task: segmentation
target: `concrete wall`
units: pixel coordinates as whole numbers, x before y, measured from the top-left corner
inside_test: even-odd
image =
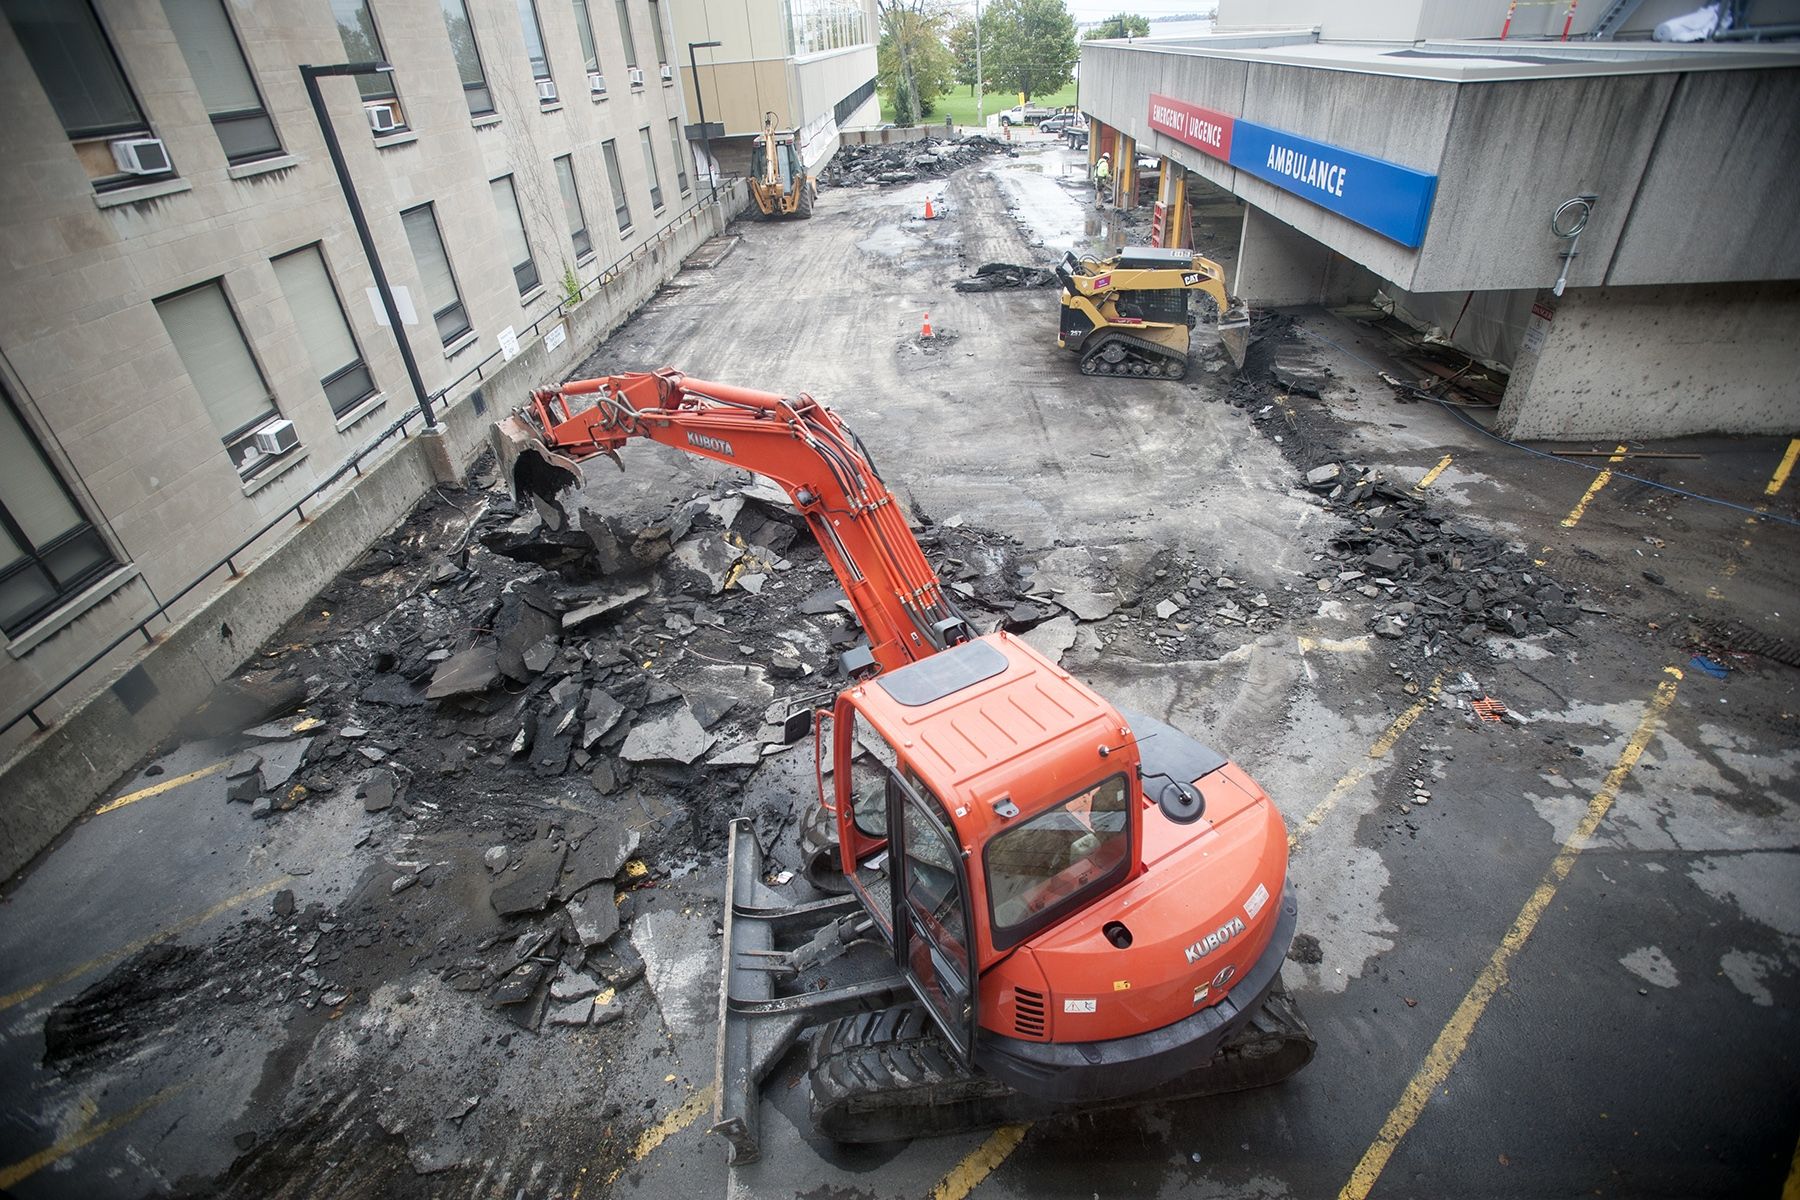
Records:
[[[1671,287],[1571,289],[1559,302],[1545,294],[1537,298],[1540,308],[1554,313],[1551,320],[1533,319],[1517,357],[1499,415],[1499,429],[1511,437],[1540,439],[1661,438],[1697,432],[1800,434],[1800,394],[1793,381],[1800,373],[1800,284],[1788,282]]]
[[[774,111],[779,129],[803,129],[875,75],[875,43],[803,56],[789,56],[783,3],[778,0],[669,0],[676,44],[681,48],[680,76],[690,112],[698,114],[700,94],[686,55],[686,43],[717,40],[723,45],[694,52],[708,120],[724,123],[726,137],[760,133],[765,111]],[[873,39],[878,29],[874,0],[864,0],[864,27]]]
[[[1232,294],[1254,308],[1314,304],[1341,304],[1356,299],[1367,300],[1382,282],[1365,269],[1254,206],[1245,205]]]
[[[470,391],[444,414],[439,436],[405,438],[309,511],[307,522],[283,528],[260,558],[239,564],[248,568],[149,646],[131,645],[94,672],[97,690],[75,694],[51,730],[19,743],[28,725],[14,728],[8,741],[18,743],[0,772],[0,879],[19,869],[164,738],[335,575],[405,517],[437,476],[437,466],[446,460],[458,471],[482,452],[493,417],[522,401],[529,388],[565,374],[651,297],[700,243],[720,233],[748,204],[748,191],[740,180],[721,192],[722,203],[676,225],[665,242],[650,250],[566,317],[567,340],[551,351],[541,337],[525,342],[519,356],[499,367],[481,385],[488,412],[478,413]],[[127,672],[155,693],[149,703],[131,712],[113,683]]]
[[[0,692],[23,698],[54,682],[292,502],[415,403],[395,343],[364,297],[373,285],[296,66],[341,61],[344,52],[326,4],[230,4],[238,35],[287,155],[245,166],[228,165],[158,0],[101,0],[97,8],[156,135],[164,139],[179,175],[137,193],[97,194],[6,20],[0,21],[0,152],[10,169],[0,174],[0,377],[125,569],[100,603],[78,597],[3,645]],[[502,328],[522,329],[555,305],[565,264],[584,282],[667,227],[695,193],[695,171],[682,194],[667,120],[681,115],[679,89],[656,80],[648,0],[630,0],[639,58],[652,72],[645,88],[626,87],[622,44],[610,4],[592,8],[609,95],[590,99],[570,5],[537,5],[561,104],[539,104],[514,0],[468,0],[496,114],[471,118],[437,3],[377,3],[374,9],[411,133],[373,139],[349,79],[322,84],[380,255],[394,285],[421,293],[399,211],[431,200],[474,332],[445,348],[428,318],[406,330],[429,390],[443,387],[495,349]],[[152,304],[156,297],[219,278],[281,414],[295,423],[302,447],[248,484],[239,477]],[[318,241],[381,396],[343,418],[332,413],[276,280],[270,258]],[[488,180],[513,175],[541,285],[523,296],[516,287]],[[570,154],[594,249],[577,263],[551,161]],[[619,230],[600,150],[615,138],[633,223]],[[648,124],[664,202],[654,207],[637,131]]]

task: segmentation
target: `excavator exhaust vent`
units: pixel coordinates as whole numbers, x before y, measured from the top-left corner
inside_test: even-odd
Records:
[[[1045,1036],[1045,1013],[1044,998],[1041,993],[1024,989],[1014,988],[1015,1028],[1020,1037],[1037,1040]]]

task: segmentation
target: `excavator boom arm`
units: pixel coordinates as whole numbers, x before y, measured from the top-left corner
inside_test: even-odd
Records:
[[[866,653],[850,652],[845,664],[853,673],[904,666],[970,636],[863,445],[832,411],[803,393],[796,398],[688,377],[670,367],[653,373],[634,373],[570,382],[533,391],[530,408],[545,449],[576,461],[604,453],[612,458],[632,438],[643,438],[766,476],[782,487],[816,538],[870,641]],[[570,398],[592,396],[593,405],[574,410]]]

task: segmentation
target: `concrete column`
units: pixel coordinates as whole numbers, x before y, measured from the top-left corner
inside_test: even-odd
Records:
[[[1161,236],[1153,241],[1155,245],[1168,248],[1187,248],[1191,242],[1191,231],[1186,192],[1187,173],[1185,168],[1170,158],[1162,157],[1156,202],[1162,210]]]
[[[1354,298],[1368,298],[1380,283],[1373,274],[1263,210],[1245,204],[1234,294],[1253,307],[1313,304],[1342,304]]]
[[[1792,382],[1800,372],[1800,349],[1793,332],[1800,328],[1800,283],[1766,283],[1570,289],[1559,299],[1543,291],[1537,298],[1498,414],[1498,431],[1522,439],[1665,438],[1704,433],[1793,435],[1800,432],[1800,394]]]
[[[1120,132],[1116,136],[1117,148],[1113,157],[1114,175],[1116,183],[1114,201],[1115,207],[1123,209],[1135,208],[1138,180],[1135,162],[1136,154],[1136,140]]]

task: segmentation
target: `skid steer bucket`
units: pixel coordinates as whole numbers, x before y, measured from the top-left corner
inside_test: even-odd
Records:
[[[1217,331],[1221,344],[1233,363],[1236,370],[1241,371],[1245,364],[1249,342],[1250,322],[1247,308],[1238,302],[1221,314],[1217,326]]]
[[[566,515],[559,498],[564,491],[580,486],[584,477],[579,464],[570,457],[555,452],[546,447],[530,420],[524,415],[516,414],[492,424],[490,434],[500,471],[515,501],[530,497],[537,505],[547,525],[559,530],[566,521]]]
[[[753,1162],[760,1156],[760,1089],[764,1079],[807,1027],[838,1017],[885,1007],[909,993],[906,985],[884,954],[878,961],[861,963],[841,956],[854,944],[820,954],[824,941],[862,912],[860,902],[850,895],[792,904],[764,882],[764,855],[748,820],[737,818],[730,825],[719,1003],[720,1029],[716,1059],[714,1131],[730,1143],[733,1164]],[[826,961],[832,965],[829,977],[820,969]]]

